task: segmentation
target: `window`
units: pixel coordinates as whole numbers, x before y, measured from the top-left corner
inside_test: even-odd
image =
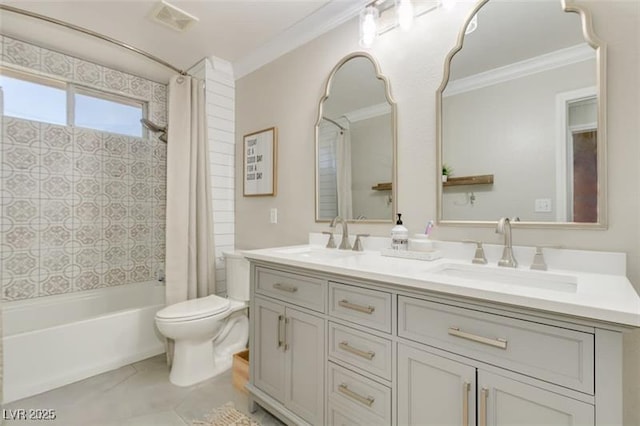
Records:
[[[138,137],[142,137],[142,127],[140,121],[143,117],[143,104],[140,102],[130,101],[124,98],[108,96],[104,94],[77,88],[74,98],[75,102],[74,119],[76,126],[89,128]]]
[[[0,77],[0,86],[3,90],[4,114],[8,116],[49,123],[63,125],[67,123],[66,105],[67,99],[66,84],[37,78],[24,79],[16,78],[11,74],[2,73]]]
[[[143,128],[139,120],[144,117],[145,109],[144,102],[102,92],[73,84],[49,79],[22,72],[0,69],[0,87],[3,91],[4,115],[19,118],[55,124],[81,127],[139,137],[143,137]]]

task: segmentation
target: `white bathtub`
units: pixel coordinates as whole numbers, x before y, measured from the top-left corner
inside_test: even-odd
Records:
[[[7,403],[49,390],[162,353],[164,349],[164,343],[155,326],[155,313],[164,306],[165,288],[155,282],[149,282],[6,303],[2,307],[4,338],[4,402]]]

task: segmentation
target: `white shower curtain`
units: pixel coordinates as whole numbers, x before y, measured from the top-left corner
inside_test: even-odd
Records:
[[[169,83],[167,170],[166,252],[166,304],[170,305],[182,301],[206,296],[215,293],[215,254],[208,154],[207,132],[204,96],[204,82],[187,76],[174,76]]]
[[[350,131],[347,129],[339,132],[336,141],[337,165],[336,163],[337,175],[337,188],[338,210],[338,215],[345,219],[353,219],[353,213],[352,197],[351,148]]]

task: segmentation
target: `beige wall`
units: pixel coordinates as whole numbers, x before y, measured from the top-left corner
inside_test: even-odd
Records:
[[[277,197],[243,198],[241,186],[236,189],[236,245],[240,248],[256,248],[306,242],[308,232],[326,230],[326,223],[314,223],[314,128],[318,105],[328,73],[343,56],[357,50],[357,21],[353,20],[237,81],[236,89],[236,179],[241,179],[240,146],[242,135],[271,126],[277,126],[279,131],[278,172],[278,193]],[[608,45],[608,174],[609,228],[603,231],[517,229],[514,233],[514,245],[561,244],[565,247],[626,252],[628,256],[628,275],[636,287],[640,289],[640,178],[639,174],[640,60],[640,3],[633,1],[585,1],[593,13],[595,31]],[[379,60],[382,70],[390,79],[392,93],[398,105],[398,207],[410,232],[420,232],[427,221],[436,215],[436,180],[435,107],[434,95],[441,81],[444,58],[453,46],[467,6],[461,6],[449,13],[439,10],[419,18],[411,32],[392,31],[382,36],[370,52]],[[625,424],[640,424],[640,332],[625,336]],[[435,238],[450,240],[475,239],[497,243],[500,237],[490,228],[436,227]],[[355,224],[350,226],[353,232],[387,236],[392,226]],[[279,224],[269,224],[269,210],[278,207]]]

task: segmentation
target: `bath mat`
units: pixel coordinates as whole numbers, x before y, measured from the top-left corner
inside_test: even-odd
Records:
[[[251,419],[244,414],[236,410],[232,402],[230,402],[220,407],[215,409],[206,416],[204,420],[199,420],[193,421],[192,426],[206,426],[260,426],[260,423],[256,422],[255,420]]]

